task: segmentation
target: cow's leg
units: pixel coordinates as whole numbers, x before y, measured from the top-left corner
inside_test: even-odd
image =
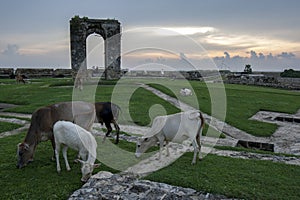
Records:
[[[55,150],[56,146],[55,145],[55,140],[53,135],[51,138],[51,142],[53,150],[53,157],[51,158],[53,162],[54,160],[55,162],[55,157],[56,155]]]
[[[169,141],[166,141],[166,151],[168,157],[170,155],[169,148]]]
[[[159,151],[159,155],[158,160],[162,159],[161,158],[162,150],[164,146],[164,138],[159,138],[159,147],[160,145]]]
[[[108,137],[112,130],[112,128],[110,124],[110,122],[105,122],[105,125],[107,129],[107,132],[103,139],[103,144],[105,142],[106,138],[107,137]]]
[[[118,144],[119,140],[119,133],[120,129],[118,125],[115,120],[112,120],[112,124],[113,123],[116,130],[117,135],[116,138],[115,144]]]
[[[57,168],[57,172],[60,173],[61,171],[61,169],[59,161],[59,156],[60,148],[60,144],[56,144],[55,150],[56,160]]]
[[[62,153],[64,158],[67,171],[70,171],[71,169],[68,162],[67,156],[67,152],[68,146],[65,145],[62,150]]]
[[[201,152],[201,143],[200,136],[199,133],[196,137],[196,139],[198,146],[199,156],[199,160],[202,160],[203,158]]]
[[[37,145],[34,145],[33,149],[33,153],[31,157],[30,157],[28,161],[29,163],[34,161],[34,155],[36,151],[35,152]]]
[[[192,145],[193,143],[194,150],[194,154],[193,159],[191,164],[195,164],[196,163],[197,153],[199,150],[198,151],[198,146],[195,140],[193,140]]]

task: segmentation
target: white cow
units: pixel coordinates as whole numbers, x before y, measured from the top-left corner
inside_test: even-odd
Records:
[[[202,115],[199,111],[193,110],[165,116],[159,116],[154,119],[150,131],[147,133],[137,141],[136,152],[136,157],[140,157],[142,153],[146,151],[151,147],[155,145],[159,142],[160,149],[159,154],[159,160],[161,157],[161,153],[165,140],[167,145],[166,144],[167,155],[169,155],[168,142],[181,143],[189,138],[192,142],[194,149],[194,156],[191,164],[195,164],[196,162],[197,153],[199,152],[199,159],[201,159],[201,155],[200,151],[201,149],[200,136],[202,135],[202,131],[204,126],[204,119]]]
[[[96,157],[96,153],[97,143],[94,137],[90,132],[75,124],[71,122],[67,121],[59,121],[54,124],[53,130],[55,141],[55,151],[57,167],[57,171],[59,174],[61,170],[59,160],[60,145],[64,145],[62,151],[66,166],[66,168],[69,172],[71,170],[67,158],[67,151],[68,147],[73,149],[79,151],[79,155],[82,160],[77,159],[82,165],[81,169],[82,175],[81,181],[86,182],[92,174],[93,169],[100,166],[100,164],[94,164]]]
[[[191,96],[192,95],[192,91],[190,89],[186,88],[182,88],[180,91],[180,94],[183,96]]]

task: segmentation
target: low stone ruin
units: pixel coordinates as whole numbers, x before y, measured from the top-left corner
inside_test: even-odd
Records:
[[[74,192],[69,198],[69,200],[73,200],[100,199],[109,199],[138,200],[136,199],[154,200],[158,199],[165,200],[180,199],[193,200],[228,199],[222,195],[218,195],[207,193],[199,192],[193,189],[173,186],[163,183],[154,182],[146,180],[140,180],[132,176],[127,175],[113,174],[109,172],[102,171],[95,175],[90,178],[87,183],[83,185],[83,187]]]

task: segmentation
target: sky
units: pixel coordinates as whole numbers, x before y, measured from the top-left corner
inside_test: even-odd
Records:
[[[253,71],[280,71],[290,68],[300,71],[300,0],[200,0],[154,0],[150,1],[132,0],[61,0],[43,1],[29,0],[25,1],[19,0],[2,0],[0,8],[0,67],[65,68],[70,68],[70,45],[69,20],[76,15],[99,19],[116,19],[120,21],[122,28],[122,39],[121,43],[122,49],[122,68],[136,69],[140,68],[149,68],[180,69],[187,70],[195,68],[200,69],[228,69],[232,71],[242,71],[246,64],[251,64]],[[96,35],[90,35],[87,40],[88,56],[88,67],[95,66],[104,67],[103,57],[104,53],[103,39]]]

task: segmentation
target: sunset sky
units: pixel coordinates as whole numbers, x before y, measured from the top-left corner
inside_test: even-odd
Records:
[[[155,0],[149,1],[127,0],[118,1],[110,0],[105,1],[95,0],[63,0],[41,1],[2,0],[0,8],[0,67],[44,67],[65,68],[70,67],[69,20],[76,15],[102,19],[111,18],[119,20],[122,26],[122,68],[130,68],[150,63],[157,63],[178,68],[185,68],[184,64],[175,61],[186,59],[200,68],[211,68],[206,64],[209,57],[219,69],[229,69],[233,71],[243,70],[245,64],[251,64],[254,70],[261,71],[281,71],[287,68],[300,69],[300,0],[254,0],[250,1],[242,0],[192,0],[188,1],[174,0]],[[91,35],[87,40],[89,56],[88,66],[103,66],[103,38]]]

